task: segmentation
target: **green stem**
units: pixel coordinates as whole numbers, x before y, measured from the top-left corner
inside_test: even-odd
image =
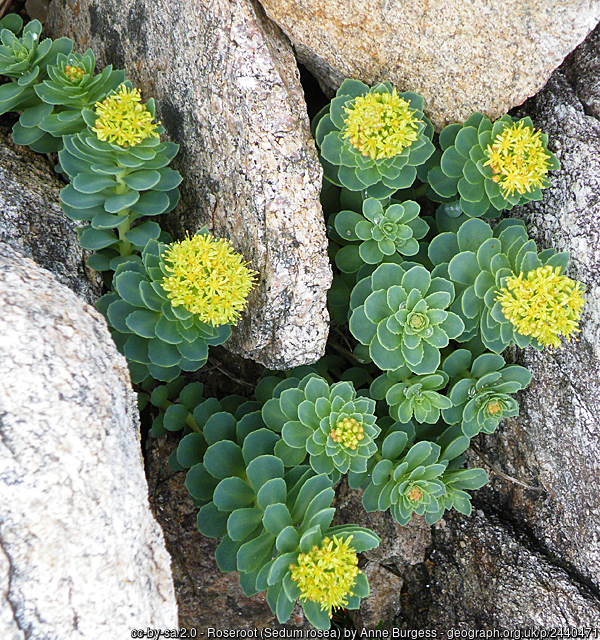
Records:
[[[189,413],[185,421],[186,426],[187,426],[195,432],[203,436],[203,432],[196,422],[192,414],[193,413]],[[159,409],[166,412],[167,408],[172,405],[178,404],[169,400],[165,400],[163,404]]]
[[[119,247],[120,256],[128,256],[132,255],[133,251],[132,245],[125,235],[131,228],[131,218],[129,210],[123,210],[117,215],[128,215],[127,219],[117,227],[120,242]],[[127,168],[121,173],[116,176],[117,183],[116,194],[119,195],[129,192],[131,190],[123,180],[123,179],[127,174]]]

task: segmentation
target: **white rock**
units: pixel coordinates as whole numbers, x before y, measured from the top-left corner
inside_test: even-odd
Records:
[[[177,612],[168,556],[161,531],[151,514],[141,451],[137,409],[124,358],[117,353],[101,315],[56,280],[54,276],[0,242],[0,486],[0,637],[51,640],[129,638],[132,628],[176,628]]]

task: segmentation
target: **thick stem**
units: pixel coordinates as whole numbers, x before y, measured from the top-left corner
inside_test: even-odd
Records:
[[[122,256],[130,256],[133,252],[133,248],[131,242],[127,239],[125,235],[131,228],[132,219],[129,210],[123,210],[117,215],[128,215],[127,219],[117,227],[120,242],[119,245],[119,251]],[[125,194],[131,190],[123,180],[128,170],[124,170],[122,173],[115,176],[118,184],[116,190],[117,195]]]

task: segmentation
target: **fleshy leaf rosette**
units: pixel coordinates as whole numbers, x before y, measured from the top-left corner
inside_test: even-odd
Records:
[[[17,144],[30,145],[43,138],[46,142],[46,152],[60,150],[62,146],[62,136],[78,133],[86,129],[87,125],[83,118],[82,110],[91,107],[125,81],[125,71],[113,71],[112,66],[108,66],[100,74],[95,75],[95,57],[91,49],[82,54],[72,52],[67,54],[59,53],[56,57],[56,63],[47,67],[47,77],[33,88],[41,103],[20,119],[13,129],[13,138]],[[45,133],[54,138],[54,147],[51,141]]]
[[[485,353],[476,358],[471,365],[472,355],[468,350],[459,349],[446,358],[442,368],[451,378],[451,385],[449,393],[453,406],[442,410],[443,419],[449,424],[459,424],[464,434],[471,439],[480,432],[493,433],[502,418],[517,416],[519,412],[518,403],[509,395],[525,388],[531,380],[531,373],[526,369],[518,365],[507,365],[501,355]]]
[[[332,606],[358,608],[361,598],[369,594],[368,582],[357,566],[356,553],[376,547],[380,540],[372,531],[351,525],[329,528],[336,510],[331,505],[335,495],[330,477],[315,472],[311,467],[302,465],[286,470],[281,460],[273,454],[280,436],[265,427],[259,411],[252,411],[253,403],[244,403],[234,412],[205,410],[202,403],[194,410],[194,417],[202,431],[184,436],[177,450],[177,460],[187,471],[186,487],[200,509],[197,520],[199,532],[210,537],[223,537],[216,551],[217,563],[222,572],[239,571],[240,584],[247,596],[266,590],[268,604],[282,623],[288,620],[298,598],[310,623],[318,628],[329,629]]]
[[[353,290],[350,303],[352,314],[350,318],[350,332],[363,345],[368,346],[369,354],[375,364],[384,371],[397,369],[406,365],[416,375],[433,374],[438,368],[441,360],[440,350],[448,345],[449,340],[460,336],[464,329],[463,321],[454,313],[446,310],[454,299],[454,285],[443,277],[433,277],[424,266],[405,263],[401,265],[393,264],[382,264],[368,277],[360,281]]]
[[[424,163],[434,152],[432,124],[423,116],[423,98],[412,92],[399,93],[386,81],[372,88],[357,80],[347,79],[342,83],[334,99],[316,118],[315,138],[320,149],[325,175],[332,183],[352,191],[365,192],[367,196],[381,199],[389,197],[397,190],[410,187],[416,178],[416,167]]]
[[[358,397],[351,382],[340,382],[330,385],[320,376],[310,374],[299,380],[295,378],[288,378],[277,385],[273,391],[273,397],[265,403],[262,412],[263,418],[268,427],[281,434],[282,439],[274,451],[284,462],[287,467],[302,463],[308,452],[310,464],[317,473],[335,474],[336,480],[341,473],[366,471],[368,459],[378,450],[374,440],[380,433],[374,413],[375,403],[371,398]]]
[[[133,226],[134,222],[145,216],[154,216],[171,211],[178,203],[181,175],[167,166],[178,152],[178,145],[170,142],[161,143],[158,136],[165,130],[152,122],[154,115],[154,103],[151,98],[144,106],[140,102],[139,92],[126,83],[104,101],[110,103],[114,112],[101,128],[103,137],[111,138],[111,130],[116,138],[114,142],[102,140],[89,127],[83,132],[63,138],[65,148],[58,154],[61,166],[72,182],[60,192],[63,212],[73,220],[90,222],[88,226],[78,229],[81,247],[94,251],[102,251],[88,261],[91,267],[98,270],[115,270],[121,256],[126,257],[143,249],[148,241],[160,238],[160,228],[156,223],[148,221]],[[100,120],[96,113],[86,109],[81,113],[89,126],[96,126]]]
[[[538,252],[535,242],[529,239],[524,223],[515,219],[504,219],[492,230],[489,224],[480,219],[471,219],[463,223],[457,233],[445,232],[435,237],[430,244],[428,254],[435,268],[432,274],[450,278],[457,288],[457,297],[451,309],[461,317],[465,325],[465,333],[456,339],[465,342],[478,335],[487,349],[499,354],[514,341],[521,349],[530,344],[539,349],[544,348],[536,336],[520,333],[504,314],[502,303],[498,298],[508,279],[516,274],[527,274],[541,267],[549,266],[560,273],[564,271],[569,261],[569,252],[558,253],[552,248]]]
[[[419,423],[436,424],[440,417],[440,411],[452,407],[452,401],[438,391],[447,385],[449,378],[445,371],[438,370],[434,373],[426,375],[414,375],[406,365],[393,371],[388,371],[372,382],[370,389],[371,397],[377,400],[385,400],[389,408],[389,414],[395,420],[401,423],[408,423],[413,417]]]
[[[420,207],[416,202],[410,201],[399,203],[394,202],[388,206],[384,206],[378,199],[368,198],[362,204],[362,215],[354,211],[344,209],[335,216],[334,226],[340,237],[347,241],[354,242],[361,241],[360,245],[350,244],[341,248],[336,255],[336,264],[343,272],[352,273],[358,270],[362,264],[380,264],[386,256],[391,256],[397,253],[406,256],[414,256],[419,250],[419,241],[428,233],[429,225],[419,217]]]
[[[54,40],[40,38],[42,26],[38,20],[32,20],[23,28],[20,36],[17,35],[23,22],[18,16],[13,17],[9,15],[4,18],[0,32],[0,75],[7,76],[15,81],[0,86],[0,114],[12,111],[22,111],[15,133],[15,143],[30,146],[33,150],[44,153],[55,150],[56,141],[52,136],[37,128],[21,131],[22,127],[39,120],[39,115],[47,113],[47,107],[37,95],[35,89],[43,78],[49,65],[54,65],[59,54],[68,55],[72,52],[73,41],[65,37]]]
[[[192,254],[184,265],[172,260],[172,248],[189,240],[167,246],[154,240],[148,241],[141,258],[135,256],[117,266],[113,280],[114,291],[102,297],[97,306],[107,318],[117,346],[128,359],[133,382],[140,383],[149,376],[167,382],[176,378],[184,371],[196,371],[205,364],[208,354],[208,347],[224,343],[231,334],[230,324],[237,316],[231,308],[231,299],[239,294],[240,289],[252,285],[252,272],[243,266],[241,257],[216,262],[206,261],[205,241],[194,258]],[[176,270],[194,279],[190,306],[187,297],[179,298],[162,285],[169,282]],[[211,276],[215,271],[221,278],[221,287],[214,299],[208,294],[214,285]],[[205,227],[198,235],[208,236]],[[219,240],[211,240],[220,247]],[[229,254],[235,253],[229,246]]]
[[[493,123],[480,112],[469,117],[463,125],[453,124],[446,127],[440,135],[440,145],[443,152],[439,165],[430,170],[427,178],[431,188],[429,195],[434,199],[451,200],[458,195],[461,209],[468,216],[477,217],[487,214],[498,215],[499,211],[542,198],[541,189],[548,185],[547,172],[560,169],[559,161],[547,148],[548,136],[534,129],[531,119],[527,117],[517,121],[506,115]]]

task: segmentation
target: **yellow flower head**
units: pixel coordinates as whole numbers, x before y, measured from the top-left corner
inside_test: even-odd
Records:
[[[339,420],[334,430],[332,427],[330,434],[333,441],[352,450],[356,450],[358,443],[364,439],[364,429],[355,418],[344,417],[343,419]]]
[[[102,101],[95,104],[96,113],[98,117],[92,130],[96,133],[100,140],[107,141],[124,148],[136,145],[150,137],[160,137],[155,130],[159,123],[152,123],[153,116],[145,105],[141,104],[141,96],[138,89],[131,89],[123,84],[117,90]]]
[[[182,306],[190,312],[198,316],[201,321],[216,326],[227,324],[236,324],[241,311],[245,308],[248,294],[254,285],[255,272],[247,268],[241,255],[235,252],[227,240],[199,234],[179,242],[171,243],[163,255],[164,267],[169,275],[162,280],[161,285],[166,292],[173,306]]]
[[[321,610],[327,610],[331,618],[333,608],[348,605],[347,595],[352,595],[351,589],[360,571],[357,567],[358,561],[357,554],[350,545],[353,536],[349,536],[346,540],[338,539],[334,534],[333,539],[327,537],[322,540],[320,547],[316,546],[308,553],[298,555],[297,564],[290,565],[291,579],[297,583],[301,593],[300,600],[310,600],[321,605]]]
[[[510,126],[506,126],[503,132],[497,136],[493,144],[488,146],[485,152],[489,160],[483,166],[490,166],[494,174],[492,179],[499,184],[505,198],[514,195],[515,191],[522,195],[536,188],[544,188],[546,184],[546,177],[549,167],[548,161],[551,156],[547,152],[541,139],[541,131],[535,131],[521,121]]]
[[[365,156],[369,156],[374,160],[394,157],[417,140],[420,119],[413,117],[415,110],[410,110],[410,103],[397,95],[397,91],[394,88],[392,93],[369,93],[356,97],[349,107],[343,107],[347,114],[343,137],[348,138],[350,143]]]
[[[561,343],[559,336],[564,335],[569,341],[572,334],[579,331],[578,324],[584,301],[583,294],[583,285],[563,275],[559,275],[560,267],[553,269],[549,264],[529,272],[526,276],[522,273],[518,276],[507,277],[506,287],[500,290],[496,299],[500,301],[504,315],[522,335],[535,337],[543,346],[559,347]]]

